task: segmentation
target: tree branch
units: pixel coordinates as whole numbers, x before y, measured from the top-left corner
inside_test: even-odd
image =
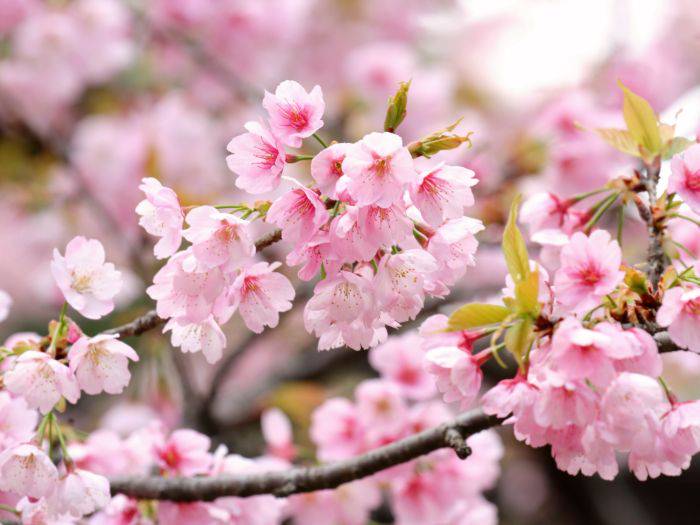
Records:
[[[649,198],[649,204],[648,213],[642,213],[638,202],[635,201],[642,217],[647,223],[649,238],[648,253],[647,251],[648,274],[649,278],[655,290],[665,267],[664,235],[664,227],[662,223],[656,219],[654,212],[655,204],[657,200],[657,185],[660,169],[658,158],[653,165],[646,165],[644,169],[645,175],[642,179],[645,188]]]
[[[242,497],[267,494],[283,497],[293,494],[335,488],[345,483],[361,479],[386,469],[409,461],[441,448],[455,446],[460,457],[468,452],[463,440],[471,435],[499,424],[500,419],[486,415],[480,410],[474,410],[460,415],[451,421],[350,459],[313,467],[297,467],[282,471],[274,471],[258,474],[232,475],[212,477],[169,478],[159,477],[117,477],[110,481],[112,493],[125,495],[141,499],[153,499],[183,502],[211,501],[221,497],[233,496]]]

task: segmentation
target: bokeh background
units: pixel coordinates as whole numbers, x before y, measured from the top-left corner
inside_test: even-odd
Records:
[[[472,148],[442,154],[441,159],[474,169],[480,182],[476,189],[477,205],[470,213],[486,222],[476,268],[470,270],[446,303],[427,303],[427,312],[446,311],[461,301],[492,296],[501,288],[505,270],[497,244],[512,195],[548,189],[565,196],[595,188],[632,166],[585,128],[621,124],[618,79],[645,98],[686,136],[695,138],[700,125],[700,4],[695,0],[163,0],[0,0],[0,287],[14,298],[10,316],[0,327],[0,341],[16,331],[43,331],[62,301],[48,271],[51,252],[76,234],[99,238],[128,280],[115,313],[99,323],[82,323],[87,332],[129,320],[151,307],[143,292],[158,267],[134,212],[141,178],[153,175],[177,191],[184,205],[252,201],[237,191],[225,164],[226,144],[250,120],[261,116],[261,95],[285,79],[296,79],[308,89],[321,84],[327,105],[323,137],[348,142],[382,126],[386,101],[400,81],[411,80],[407,119],[398,131],[408,142],[463,118],[460,129],[474,131]],[[346,350],[318,353],[302,322],[303,299],[311,290],[286,269],[297,284],[298,306],[283,316],[280,328],[253,338],[236,319],[228,324],[229,354],[218,366],[208,366],[200,356],[172,352],[165,337],[152,334],[133,342],[145,358],[135,367],[136,378],[126,396],[87,398],[69,416],[84,429],[106,426],[127,432],[156,417],[203,430],[240,453],[260,452],[259,413],[266,407],[279,406],[293,419],[297,441],[308,447],[309,412],[328,396],[349,393],[359,380],[372,374],[365,353]],[[501,433],[506,446],[502,478],[489,497],[498,504],[502,524],[614,524],[697,523],[700,474],[697,464],[682,476],[640,483],[624,472],[612,483],[558,473],[546,449],[533,450],[515,442],[507,430]],[[682,397],[700,397],[700,359],[667,355],[665,374]],[[644,245],[643,232],[630,225],[625,250],[632,259]],[[487,379],[495,382],[502,373],[497,366],[488,369]],[[298,178],[308,177],[303,166],[293,165]],[[278,246],[265,254],[275,260],[281,252]],[[379,513],[376,522],[391,522]]]

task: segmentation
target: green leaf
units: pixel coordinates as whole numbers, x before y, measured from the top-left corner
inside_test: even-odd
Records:
[[[671,158],[675,155],[682,152],[689,147],[697,143],[692,140],[688,139],[684,137],[675,137],[668,142],[664,147],[663,152],[663,159],[667,160]]]
[[[450,316],[448,322],[448,330],[452,331],[465,330],[492,324],[500,323],[511,313],[509,309],[503,306],[483,303],[470,303],[461,307]]]
[[[609,128],[596,128],[594,130],[603,140],[614,148],[626,154],[638,157],[641,157],[639,147],[629,131],[625,130]]]
[[[639,146],[643,147],[645,151],[652,155],[660,153],[662,149],[662,143],[658,120],[651,106],[645,99],[631,91],[618,80],[618,85],[622,89],[624,98],[623,103],[623,114],[628,130],[633,138]]]
[[[515,284],[515,294],[519,311],[522,313],[530,315],[535,318],[539,315],[540,309],[540,305],[538,299],[539,275],[539,271],[531,271],[526,279],[520,282]]]
[[[515,358],[520,365],[528,351],[533,339],[533,320],[529,318],[521,318],[518,322],[509,328],[505,333],[504,340],[506,348]]]
[[[517,215],[521,197],[519,194],[514,200],[511,206],[507,223],[503,233],[502,248],[503,252],[509,272],[515,284],[527,279],[530,273],[529,266],[529,259],[525,242],[521,232],[517,226]]]

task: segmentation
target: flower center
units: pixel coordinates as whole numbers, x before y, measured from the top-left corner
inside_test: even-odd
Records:
[[[71,287],[79,293],[86,293],[91,289],[92,285],[92,276],[90,273],[72,272],[71,273],[72,280]]]

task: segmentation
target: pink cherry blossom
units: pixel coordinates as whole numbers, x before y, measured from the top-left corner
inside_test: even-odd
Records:
[[[449,287],[456,283],[466,272],[467,267],[475,265],[475,254],[479,244],[474,235],[485,228],[481,221],[467,217],[456,219],[451,219],[438,228],[428,241],[427,250],[438,261],[438,268],[430,277],[430,283],[427,290],[431,295],[443,297],[449,292]]]
[[[285,414],[280,410],[275,408],[271,408],[262,413],[261,422],[263,436],[267,445],[267,453],[272,456],[288,461],[292,460],[296,454],[296,450],[293,441],[292,428],[291,423]]]
[[[412,202],[420,212],[424,220],[434,226],[440,226],[446,219],[455,219],[462,216],[464,208],[474,204],[474,198],[470,188],[479,182],[474,178],[474,171],[458,166],[448,166],[442,163],[437,166],[427,170],[420,174],[419,179],[410,186],[410,197]]]
[[[425,278],[437,270],[437,263],[431,254],[423,250],[413,249],[396,254],[387,254],[380,260],[375,278],[376,292],[382,304],[382,309],[397,322],[404,322],[414,318],[419,313],[423,306],[425,294]]]
[[[354,349],[368,348],[384,341],[387,336],[386,324],[392,324],[393,320],[379,311],[370,279],[365,275],[343,271],[332,277],[329,277],[319,282],[314,289],[314,296],[307,302],[304,312],[304,320],[307,331],[315,333],[319,339],[319,349],[323,350],[346,345]]]
[[[364,431],[359,422],[358,408],[345,398],[333,398],[326,401],[313,412],[310,433],[311,437],[318,449],[317,454],[322,461],[332,461],[349,458],[361,451],[364,438]]]
[[[364,381],[358,385],[355,392],[358,414],[358,419],[365,429],[367,438],[374,446],[396,439],[403,431],[408,412],[407,407],[398,387],[393,383],[378,378]]]
[[[524,377],[518,374],[515,378],[503,380],[498,383],[482,396],[482,408],[488,414],[503,418],[511,414],[517,415],[523,407],[532,406],[537,396],[537,387],[528,382]]]
[[[333,219],[330,228],[330,242],[332,254],[342,262],[365,261],[372,259],[379,247],[375,239],[370,238],[369,231],[360,220],[361,209],[354,206],[347,206],[344,212]]]
[[[62,514],[65,513],[77,518],[96,512],[106,506],[110,500],[110,487],[107,478],[82,469],[75,469],[59,480],[54,493],[50,497],[49,506]]]
[[[695,212],[700,212],[700,145],[694,145],[680,153],[675,155],[671,161],[671,173],[668,184],[668,191],[677,193]]]
[[[90,525],[141,525],[141,522],[137,521],[141,518],[137,500],[129,498],[120,493],[112,498],[106,506],[92,517],[90,521]],[[149,522],[143,524],[147,525]]]
[[[120,341],[116,335],[99,335],[89,338],[84,336],[74,343],[69,352],[68,357],[71,371],[75,376],[81,389],[89,394],[94,395],[104,391],[110,394],[120,394],[129,383],[131,376],[128,369],[128,360],[139,361],[138,355],[131,347]]]
[[[305,242],[311,239],[329,219],[329,214],[324,204],[316,193],[304,187],[301,187],[290,191],[275,200],[270,207],[266,215],[266,221],[276,225],[282,229],[282,238],[295,243]]]
[[[418,176],[413,165],[413,161],[407,148],[403,147],[401,137],[392,133],[382,133],[374,132],[367,135],[360,141],[352,145],[348,150],[342,165],[343,174],[349,178],[347,189],[360,206],[374,204],[382,207],[389,207],[401,198],[407,185],[416,181]]]
[[[560,257],[561,265],[555,276],[554,289],[557,301],[565,308],[574,313],[583,313],[595,307],[605,295],[613,291],[623,278],[625,273],[620,270],[621,258],[621,251],[618,242],[611,239],[610,234],[604,230],[595,230],[589,237],[579,231],[573,235],[569,244],[562,248]]]
[[[534,405],[534,418],[538,425],[555,429],[562,429],[570,425],[575,425],[583,427],[593,422],[597,416],[598,399],[596,394],[584,381],[566,382],[560,386],[551,386],[540,389],[541,393]]]
[[[48,413],[62,397],[74,404],[80,396],[80,389],[75,377],[68,367],[60,363],[45,353],[32,350],[23,353],[13,362],[13,367],[4,374],[4,383],[7,390],[16,395],[23,397],[31,408],[37,408],[44,414]]]
[[[191,353],[202,352],[208,363],[213,364],[217,362],[222,357],[223,351],[226,345],[226,337],[219,325],[215,320],[213,316],[210,316],[203,321],[196,323],[182,323],[176,319],[169,320],[164,329],[164,332],[171,331],[171,344],[176,347],[179,347],[183,353]]]
[[[295,290],[287,278],[280,273],[273,271],[281,265],[278,261],[272,264],[261,262],[243,269],[231,286],[231,296],[232,306],[237,308],[247,327],[255,333],[261,333],[265,326],[276,327],[279,321],[279,313],[290,310],[295,294]]]
[[[31,444],[21,444],[7,449],[0,454],[0,490],[5,490],[34,498],[40,498],[48,495],[53,491],[58,478],[58,472],[52,461],[42,450]]]
[[[55,248],[51,265],[51,269],[54,279],[61,290],[67,302],[84,316],[90,319],[97,319],[111,312],[114,308],[114,298],[122,287],[122,277],[120,272],[116,271],[113,264],[105,262],[105,254],[103,246],[99,241],[78,236],[73,239],[66,245],[65,258]]]
[[[279,186],[282,172],[286,162],[286,154],[283,143],[259,123],[252,121],[245,124],[247,133],[236,136],[228,143],[227,150],[232,154],[226,157],[228,168],[237,175],[236,186],[254,195],[271,191]]]
[[[374,480],[368,479],[345,484],[333,490],[325,490],[304,494],[294,495],[288,499],[287,512],[294,517],[294,523],[314,524],[329,523],[340,525],[363,525],[367,523],[371,511],[381,503],[381,491]]]
[[[683,348],[687,348],[695,352],[700,352],[700,287],[694,287],[686,289],[679,287],[669,289],[664,293],[662,305],[657,312],[656,320],[660,326],[667,327],[670,338],[674,343]]]
[[[193,525],[226,525],[231,523],[232,518],[229,512],[222,508],[211,503],[202,502],[186,503],[177,503],[166,501],[160,501],[158,504],[158,523],[185,523]]]
[[[421,347],[421,338],[414,333],[392,337],[382,344],[371,349],[369,353],[370,364],[379,371],[383,378],[397,385],[405,397],[418,400],[427,399],[434,395],[435,389],[432,379],[423,369],[423,359],[424,353]]]
[[[310,136],[323,126],[322,118],[325,108],[325,104],[320,86],[315,86],[309,94],[298,82],[286,80],[277,85],[274,95],[266,91],[262,104],[268,113],[272,130],[286,145],[297,148],[301,146],[303,139]]]
[[[462,408],[468,407],[478,394],[483,376],[479,363],[474,356],[456,347],[439,347],[429,350],[425,355],[425,369],[434,378],[437,388],[442,394],[443,401],[447,403],[460,402]]]
[[[585,224],[588,216],[583,212],[572,208],[574,202],[570,200],[564,200],[550,192],[541,192],[533,195],[524,202],[521,208],[519,218],[520,222],[527,225],[533,240],[547,233],[553,234],[557,232],[569,235]]]
[[[29,441],[34,434],[34,431],[38,422],[38,415],[36,411],[29,408],[24,398],[20,397],[12,397],[7,391],[0,391],[0,451],[19,443]]]
[[[209,452],[210,444],[210,439],[206,436],[195,431],[187,429],[176,430],[167,438],[161,436],[154,444],[153,452],[157,463],[160,468],[172,474],[184,476],[191,476],[206,473],[210,467],[213,459]]]
[[[229,262],[237,264],[255,255],[255,247],[250,235],[248,222],[228,213],[224,213],[211,206],[199,206],[188,213],[185,219],[190,227],[183,232],[183,236],[192,243],[192,251],[196,259],[206,267],[213,268]]]
[[[162,185],[157,179],[150,177],[143,179],[139,189],[144,192],[146,199],[138,204],[135,211],[140,216],[139,225],[150,234],[161,238],[154,247],[155,258],[161,259],[169,257],[177,251],[181,243],[183,222],[183,213],[176,193],[171,189]]]
[[[301,280],[308,281],[313,279],[319,272],[322,265],[328,274],[335,274],[340,268],[341,263],[335,258],[330,242],[330,234],[326,231],[319,231],[310,240],[303,244],[297,246],[287,255],[286,262],[288,266],[304,265],[299,271],[298,276]]]
[[[406,239],[412,236],[413,224],[407,215],[405,207],[402,203],[397,203],[391,206],[383,208],[375,205],[365,206],[358,209],[357,220],[357,225],[364,237],[375,250],[383,246],[387,248],[394,245],[401,245]]]
[[[212,314],[222,322],[228,319],[232,312],[228,304],[225,293],[225,278],[220,268],[205,268],[197,263],[189,250],[175,254],[158,272],[153,279],[153,284],[147,290],[147,294],[153,299],[157,301],[156,308],[158,315],[163,318],[169,318],[174,317],[186,323],[196,323],[204,321]]]
[[[311,161],[310,169],[311,175],[317,184],[321,194],[334,199],[338,198],[336,190],[336,185],[338,181],[343,175],[342,164],[346,156],[348,150],[352,145],[348,143],[334,143],[317,154]]]

